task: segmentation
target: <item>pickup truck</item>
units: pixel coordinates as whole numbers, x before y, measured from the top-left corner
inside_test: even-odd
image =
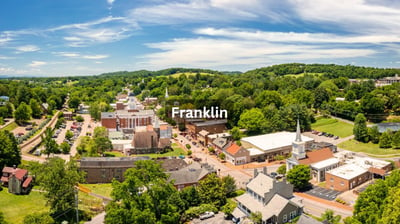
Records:
[[[214,217],[215,213],[214,215],[214,212],[207,212],[209,211],[206,212],[202,214],[201,214],[199,218],[200,218],[200,220],[208,219],[209,218]]]

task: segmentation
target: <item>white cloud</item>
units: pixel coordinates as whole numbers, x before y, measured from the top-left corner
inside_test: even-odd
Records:
[[[47,64],[47,62],[41,61],[33,61],[27,66],[33,67],[37,67],[42,66]]]
[[[26,45],[22,46],[16,47],[16,50],[20,52],[32,52],[39,51],[40,49],[40,48],[34,45]]]
[[[115,0],[107,0],[107,2],[110,6],[111,5],[113,4]]]
[[[69,52],[59,52],[58,55],[66,57],[78,57],[81,55],[79,53]]]
[[[365,57],[377,53],[373,50],[369,49],[349,49],[344,46],[313,45],[309,44],[289,43],[276,43],[263,40],[254,40],[234,39],[220,38],[216,39],[208,38],[195,38],[191,39],[176,39],[167,42],[153,43],[147,44],[148,47],[160,50],[160,52],[145,55],[143,65],[160,68],[180,66],[189,67],[201,67],[217,69],[227,69],[240,66],[242,69],[259,67],[264,66],[268,63],[282,63],[296,61],[344,58]]]
[[[85,55],[83,56],[82,57],[82,58],[87,59],[91,59],[95,60],[107,58],[110,56],[106,55]]]

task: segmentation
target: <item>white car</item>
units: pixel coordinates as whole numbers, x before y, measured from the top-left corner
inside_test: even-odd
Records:
[[[207,212],[209,211],[205,212],[204,214],[201,214],[199,218],[200,218],[200,220],[208,219],[209,218],[214,217],[215,213],[214,215],[214,212]]]

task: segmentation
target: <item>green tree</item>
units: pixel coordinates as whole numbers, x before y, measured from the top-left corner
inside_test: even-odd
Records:
[[[32,117],[35,118],[41,118],[42,114],[42,110],[40,105],[36,99],[32,98],[30,101],[30,106],[32,113]]]
[[[353,101],[357,99],[357,97],[356,93],[352,90],[348,90],[345,96],[345,100],[348,101]]]
[[[381,218],[378,222],[378,224],[395,224],[400,223],[400,187],[394,187],[389,190],[389,193],[382,207],[383,210]]]
[[[309,180],[311,180],[311,173],[309,166],[305,165],[297,165],[290,170],[289,171],[286,176],[288,181],[292,184],[294,185],[294,187],[300,190],[305,188],[305,187],[309,186]]]
[[[57,153],[59,148],[56,142],[52,137],[54,135],[54,131],[50,128],[52,127],[47,127],[44,133],[41,137],[42,141],[42,143],[44,146],[44,152],[47,156],[48,158],[51,153]]]
[[[249,217],[251,221],[255,224],[261,224],[262,220],[262,215],[260,211],[255,211],[257,212],[253,212],[249,215],[251,216]]]
[[[65,138],[70,141],[74,136],[74,133],[72,131],[68,130],[67,131],[65,134]]]
[[[373,126],[372,128],[368,128],[368,132],[369,138],[370,139],[372,143],[377,144],[379,143],[380,135],[379,131],[377,126]]]
[[[200,199],[198,192],[196,188],[192,186],[191,186],[183,188],[179,193],[180,193],[180,198],[184,201],[186,206],[185,205],[186,210],[187,208],[200,205],[201,202]]]
[[[240,119],[238,123],[238,124],[241,128],[245,128],[248,132],[256,134],[256,133],[260,133],[268,129],[268,125],[263,113],[261,109],[257,108],[253,108],[251,109],[246,111],[240,115]]]
[[[45,212],[43,213],[36,213],[28,214],[28,215],[24,217],[23,223],[26,224],[51,224],[55,223],[54,219],[51,217],[49,213]]]
[[[225,153],[221,152],[223,153],[218,154],[219,159],[221,160],[225,160],[226,157]]]
[[[0,169],[1,169],[5,166],[11,166],[15,165],[18,166],[21,162],[21,155],[19,147],[17,141],[12,133],[6,130],[0,130]]]
[[[282,175],[286,174],[286,164],[282,164],[277,170],[278,175],[279,174],[283,174]]]
[[[234,127],[229,131],[233,139],[233,140],[237,141],[235,140],[240,140],[242,136],[242,134],[239,128],[240,127],[236,127],[236,126]]]
[[[192,151],[190,150],[188,150],[187,153],[188,156],[191,156],[192,155]]]
[[[397,149],[399,149],[400,147],[400,131],[398,131],[394,133],[392,137],[392,148]]]
[[[81,102],[79,98],[75,96],[74,96],[70,98],[68,102],[69,109],[70,108],[77,109],[79,105]]]
[[[204,179],[199,182],[199,186],[197,187],[200,199],[201,199],[202,203],[208,204],[212,204],[218,208],[222,207],[226,202],[226,198],[225,189],[222,180],[215,174],[213,173],[209,175]]]
[[[70,152],[70,148],[71,148],[69,144],[67,142],[63,142],[60,144],[60,148],[63,154],[68,154]]]
[[[273,91],[265,90],[258,95],[255,100],[257,106],[260,108],[273,104],[277,107],[275,108],[280,108],[283,104],[281,95],[276,91]]]
[[[79,116],[75,116],[77,117],[75,118],[77,122],[83,122],[84,120],[84,118],[82,116],[78,115]]]
[[[356,116],[353,129],[353,133],[357,141],[366,142],[368,142],[368,131],[366,123],[366,119],[364,115],[360,113]]]
[[[108,137],[96,137],[95,139],[94,137],[95,146],[97,149],[97,153],[103,155],[105,151],[110,150],[112,150],[113,147],[111,141]]]
[[[380,137],[379,143],[379,147],[381,148],[390,148],[392,146],[392,142],[391,133],[387,131],[385,131],[385,133],[384,131]]]
[[[37,176],[37,181],[40,185],[42,191],[44,191],[44,195],[47,201],[48,205],[50,205],[50,211],[55,215],[59,215],[65,212],[70,211],[75,207],[75,187],[78,183],[83,181],[83,173],[79,172],[76,161],[71,161],[66,163],[63,159],[55,157],[56,158],[51,158],[42,165],[42,170]]]
[[[339,215],[334,215],[334,212],[331,210],[329,209],[327,210],[322,214],[321,219],[324,221],[328,222],[330,224],[338,224],[340,222],[341,218],[341,216]]]
[[[328,102],[330,98],[330,94],[328,90],[326,88],[319,86],[321,87],[317,87],[314,91],[314,107],[319,109],[324,102]]]
[[[222,178],[223,185],[225,190],[225,194],[227,198],[236,196],[235,195],[235,193],[237,188],[235,180],[232,176],[228,175]]]
[[[99,127],[95,127],[94,130],[93,136],[94,138],[101,137],[108,137],[108,132],[106,128],[101,126],[97,126]]]
[[[223,206],[222,205],[221,211],[227,215],[229,215],[227,216],[231,215],[234,210],[237,206],[237,204],[231,200],[229,201]]]
[[[14,117],[16,122],[21,125],[22,124],[30,120],[31,118],[32,111],[30,107],[24,102],[22,102],[17,108],[14,112]]]

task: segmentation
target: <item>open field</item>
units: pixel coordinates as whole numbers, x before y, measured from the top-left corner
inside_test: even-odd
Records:
[[[187,72],[183,73],[176,73],[170,76],[176,78],[177,78],[182,75],[186,75],[187,77],[196,75],[196,73],[192,72]],[[198,74],[204,75],[208,75],[213,76],[213,74],[207,73],[200,73]]]
[[[326,132],[338,136],[342,138],[350,136],[353,134],[353,125],[333,118],[325,118],[319,117],[321,118],[317,118],[317,120],[315,123],[311,124],[312,129],[322,132]]]
[[[350,140],[346,141],[339,144],[338,145],[339,148],[342,148],[350,151],[359,152],[363,152],[371,155],[372,156],[376,155],[374,156],[381,157],[378,155],[383,155],[384,158],[386,156],[384,155],[396,156],[400,156],[400,150],[379,148],[378,144],[374,144],[370,142],[369,143],[365,143],[359,142],[353,139]]]
[[[5,218],[8,223],[18,224],[23,222],[24,217],[29,214],[37,212],[48,212],[50,208],[45,205],[46,203],[44,196],[40,193],[35,191],[31,191],[29,195],[16,195],[8,193],[8,189],[3,187],[0,193],[0,209],[4,214]]]
[[[295,77],[303,77],[305,74],[305,73],[301,73],[299,74],[288,74],[284,76]],[[306,74],[308,75],[317,76],[321,76],[324,74],[322,73],[309,73],[307,72]]]
[[[186,153],[180,146],[175,143],[174,142],[171,146],[173,150],[173,151],[161,154],[138,154],[135,156],[149,156],[151,158],[165,157],[170,156],[174,156],[178,157],[180,155],[186,155]]]
[[[91,190],[91,192],[105,197],[111,198],[111,194],[112,188],[111,183],[108,183],[104,184],[80,184],[83,186]]]

